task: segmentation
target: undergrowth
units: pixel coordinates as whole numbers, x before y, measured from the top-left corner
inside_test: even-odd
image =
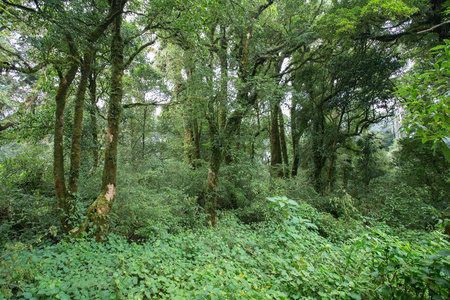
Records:
[[[243,224],[231,213],[222,214],[220,222],[213,228],[193,229],[171,234],[163,231],[141,244],[127,242],[125,238],[110,234],[108,242],[101,244],[89,239],[65,240],[56,245],[44,247],[33,247],[19,243],[6,245],[0,259],[0,276],[1,298],[6,299],[427,299],[446,299],[450,290],[450,257],[449,244],[438,234],[428,234],[419,240],[410,243],[393,235],[388,226],[382,225],[373,228],[363,227],[345,241],[334,243],[320,235],[320,218],[311,218],[315,210],[305,203],[298,203],[285,197],[270,198],[276,216],[269,222],[262,222],[249,225]]]

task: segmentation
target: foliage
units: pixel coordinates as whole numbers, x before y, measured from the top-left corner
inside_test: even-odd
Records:
[[[403,104],[406,111],[405,128],[408,133],[414,133],[422,138],[422,142],[433,141],[433,148],[439,144],[446,159],[450,162],[450,100],[450,95],[447,86],[450,74],[450,40],[444,40],[445,44],[435,47],[431,50],[436,55],[436,59],[431,63],[432,68],[414,76],[409,78],[406,84],[403,85],[397,93],[401,97],[405,100]]]
[[[444,211],[448,208],[448,199],[450,195],[450,185],[447,183],[450,178],[450,163],[442,156],[436,153],[431,148],[434,144],[430,141],[423,144],[418,137],[412,138],[404,138],[397,141],[400,148],[394,155],[394,163],[397,168],[396,172],[397,180],[403,182],[412,187],[421,189],[423,193],[424,197],[422,198],[425,203],[432,205],[437,209]],[[438,144],[437,149],[442,148]]]
[[[368,194],[360,200],[359,206],[361,214],[368,217],[373,218],[379,221],[384,221],[389,225],[395,227],[405,227],[411,229],[425,229],[434,227],[436,221],[434,215],[435,208],[427,202],[428,194],[424,189],[411,187],[404,182],[398,182],[392,186],[393,177],[388,176],[375,179],[371,184],[371,189],[377,192]]]
[[[112,234],[106,243],[98,243],[88,239],[65,241],[50,247],[32,247],[21,244],[8,244],[1,255],[0,270],[1,292],[5,298],[17,298],[36,299],[44,297],[67,299],[76,298],[103,299],[107,298],[204,299],[388,299],[394,298],[421,299],[432,296],[443,300],[449,290],[450,268],[449,244],[440,238],[421,240],[417,245],[404,242],[391,235],[388,228],[380,226],[360,232],[340,248],[318,235],[316,224],[307,219],[310,212],[306,205],[284,197],[269,197],[272,204],[281,212],[279,221],[262,223],[252,226],[240,224],[231,214],[224,215],[216,227],[199,230],[186,230],[177,234],[157,233],[148,241],[142,244],[128,243],[122,238]]]
[[[398,121],[390,124],[398,103],[392,99],[393,82],[402,76],[402,67],[412,53],[421,53],[417,45],[435,45],[433,38],[448,39],[448,24],[443,19],[441,1],[399,1],[375,0],[339,1],[261,0],[253,1],[98,1],[72,1],[63,7],[58,1],[3,1],[0,5],[1,24],[0,69],[0,139],[0,251],[0,299],[150,299],[446,299],[450,293],[449,243],[435,229],[437,222],[448,233],[449,163],[429,149],[448,151],[448,63],[450,43],[434,48],[432,69],[414,77],[399,92],[406,102],[408,134],[418,133],[425,144],[416,138],[398,139]],[[104,243],[95,243],[87,233],[81,239],[60,235],[61,229],[69,234],[72,223],[85,220],[89,206],[99,224],[107,226],[112,233]],[[104,19],[109,7],[123,5],[127,14],[115,13],[116,19]],[[78,124],[83,106],[73,99],[86,100],[82,130]],[[386,120],[383,137],[378,134],[380,120]],[[278,165],[283,172],[270,172],[270,165]],[[123,55],[114,50],[123,43]],[[97,227],[106,238],[106,227]],[[409,40],[423,40],[412,45]]]
[[[56,220],[52,184],[51,165],[49,157],[50,153],[48,145],[44,144],[39,145],[27,144],[11,144],[0,148],[0,241],[5,242],[10,239],[19,239],[24,240],[33,239],[37,236],[47,235],[50,227],[54,225]]]
[[[174,161],[167,161],[163,164],[157,159],[151,159],[145,163],[141,163],[139,167],[126,166],[121,168],[119,184],[124,189],[118,191],[117,200],[117,208],[112,217],[112,231],[134,241],[151,239],[156,234],[160,232],[178,232],[188,228],[196,228],[204,224],[204,218],[202,214],[202,209],[198,204],[195,196],[201,177],[187,165]]]

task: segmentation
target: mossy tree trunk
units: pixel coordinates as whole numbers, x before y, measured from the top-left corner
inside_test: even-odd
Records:
[[[315,107],[315,115],[312,120],[313,132],[312,144],[313,156],[313,184],[316,192],[320,193],[324,193],[324,185],[323,176],[322,172],[326,162],[327,156],[326,157],[325,141],[324,143],[325,137],[324,110],[323,103],[321,102]]]
[[[54,178],[54,184],[56,195],[59,217],[63,232],[68,233],[71,229],[73,225],[70,218],[73,216],[75,207],[72,197],[70,197],[66,187],[64,165],[64,142],[63,138],[64,134],[64,117],[67,93],[74,79],[78,69],[78,63],[74,59],[64,74],[58,68],[59,84],[56,92],[55,99],[56,104],[55,115],[54,142],[53,156],[54,160],[53,168]],[[71,36],[67,33],[66,38],[68,42],[71,57],[77,57],[77,50]]]
[[[288,177],[289,177],[289,162],[287,148],[286,136],[285,131],[284,116],[282,111],[280,108],[279,113],[279,119],[280,139],[280,143],[283,160],[283,176]]]
[[[284,159],[284,164],[288,164],[286,144],[284,129],[284,122],[280,105],[285,94],[280,90],[281,70],[284,59],[284,54],[275,61],[273,70],[272,70],[274,78],[278,79],[277,85],[273,91],[273,98],[271,101],[270,124],[270,139],[271,161],[271,176],[276,177],[281,177],[285,175],[283,161]]]
[[[102,183],[98,197],[89,208],[87,214],[88,224],[98,242],[104,241],[109,231],[110,213],[116,198],[117,168],[117,153],[119,126],[122,107],[121,104],[122,100],[123,86],[122,78],[124,71],[124,63],[123,59],[124,45],[121,35],[122,15],[124,5],[126,1],[119,0],[112,3],[116,10],[121,12],[116,17],[112,23],[111,58],[111,74],[110,83],[111,87],[107,120],[107,127],[105,128],[106,136],[105,156]]]
[[[280,108],[278,102],[272,105],[270,118],[271,122],[270,123],[270,152],[271,176],[276,177],[281,177],[283,173],[282,170],[282,158],[280,138],[279,117],[278,118]]]
[[[296,177],[300,166],[300,146],[299,142],[301,137],[305,131],[308,125],[310,110],[308,106],[301,102],[297,97],[293,97],[291,107],[291,125],[290,123],[291,131],[291,135],[293,158],[292,169],[291,173],[291,177]],[[301,106],[303,107],[299,110],[297,106]]]
[[[223,158],[222,152],[222,144],[218,141],[214,141],[212,147],[208,169],[206,190],[206,194],[205,209],[208,216],[208,224],[212,226],[216,225],[217,219],[217,208],[218,202],[217,187],[219,180],[219,172]]]
[[[90,123],[91,141],[92,165],[93,168],[97,168],[99,160],[99,146],[97,128],[97,74],[95,70],[92,70],[89,79],[90,104],[89,115],[90,113]]]
[[[238,62],[237,73],[240,80],[241,84],[234,101],[237,106],[231,113],[227,113],[225,93],[226,88],[225,81],[222,81],[222,88],[218,97],[214,97],[214,101],[218,98],[220,99],[218,110],[214,109],[213,99],[209,100],[207,119],[208,119],[211,144],[211,152],[208,170],[205,200],[205,208],[209,215],[208,222],[211,225],[215,225],[217,220],[217,213],[218,203],[217,190],[219,179],[219,173],[221,165],[224,159],[224,153],[236,136],[242,120],[247,114],[250,109],[254,106],[258,95],[253,83],[250,80],[257,75],[267,58],[255,59],[250,59],[250,50],[253,31],[255,23],[263,11],[273,4],[274,1],[270,0],[265,4],[259,6],[256,12],[252,14],[251,19],[252,19],[245,31],[239,32],[240,40],[236,48],[236,61]],[[226,26],[220,26],[220,39],[213,38],[212,41],[220,43],[219,47],[213,46],[211,51],[218,51],[219,59],[221,62],[221,73],[225,80],[228,66],[226,59],[228,43],[226,41]],[[211,36],[214,37],[214,31]]]
[[[85,96],[91,71],[91,66],[95,52],[94,47],[88,47],[83,59],[81,66],[81,74],[80,79],[76,93],[73,124],[72,137],[71,155],[70,174],[68,183],[68,187],[71,194],[75,195],[78,191],[78,182],[80,170],[81,142],[82,137],[84,105],[85,103]]]
[[[200,157],[200,147],[201,129],[201,125],[199,127],[199,123],[201,124],[201,121],[197,113],[192,100],[190,97],[182,96],[181,92],[185,90],[186,88],[185,84],[180,84],[179,90],[177,93],[177,98],[183,98],[182,100],[184,104],[183,120],[184,122],[184,148],[186,163],[191,165],[195,169],[197,168],[199,163]],[[193,71],[193,62],[188,58],[185,64],[186,76],[186,84],[188,84],[191,79]],[[182,78],[177,79],[182,83]]]

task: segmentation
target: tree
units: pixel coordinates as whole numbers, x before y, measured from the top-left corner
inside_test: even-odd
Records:
[[[333,180],[337,151],[345,143],[346,139],[360,135],[372,125],[391,115],[394,107],[390,94],[393,89],[393,85],[389,78],[401,67],[401,61],[388,50],[366,41],[365,43],[347,44],[340,42],[334,47],[329,45],[337,51],[331,50],[324,61],[306,63],[296,74],[294,86],[298,93],[303,96],[303,104],[296,104],[300,110],[309,110],[309,137],[312,149],[313,175],[314,184],[317,192],[327,193]],[[324,169],[328,162],[328,170]],[[297,113],[293,112],[295,119]]]

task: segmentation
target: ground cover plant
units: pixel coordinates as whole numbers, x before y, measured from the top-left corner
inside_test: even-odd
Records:
[[[6,299],[151,299],[342,299],[447,299],[450,286],[450,245],[438,234],[424,235],[414,243],[401,241],[389,231],[388,227],[365,228],[343,243],[335,244],[320,236],[317,230],[319,225],[306,218],[313,208],[305,204],[301,205],[285,197],[274,197],[270,199],[281,209],[280,222],[269,222],[253,226],[242,224],[232,214],[223,217],[216,227],[173,234],[161,233],[141,244],[129,243],[121,236],[111,235],[106,243],[96,243],[94,239],[67,240],[53,246],[37,247],[22,244],[8,245],[3,253],[0,268],[1,296]]]

